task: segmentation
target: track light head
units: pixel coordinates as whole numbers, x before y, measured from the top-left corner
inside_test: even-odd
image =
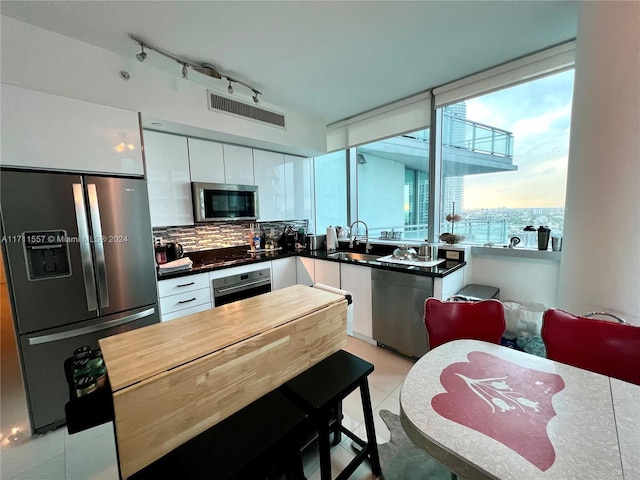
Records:
[[[252,98],[254,102],[254,103],[258,104],[259,103],[259,99],[258,98],[259,92],[254,91],[254,96],[253,94]]]
[[[187,65],[185,64],[183,64],[182,71],[182,78],[184,79],[188,79],[188,72]]]
[[[144,46],[141,42],[140,44],[141,52],[136,55],[137,60],[143,63],[147,56],[146,52],[144,52]]]
[[[229,83],[228,88],[228,92],[229,94],[233,94],[234,92],[233,88],[231,84],[231,80],[229,79],[227,79]]]

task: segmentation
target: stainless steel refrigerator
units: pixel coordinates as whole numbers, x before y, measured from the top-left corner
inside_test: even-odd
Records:
[[[27,396],[32,432],[39,433],[53,429],[64,423],[64,406],[69,398],[69,389],[65,377],[63,364],[76,348],[87,345],[97,349],[99,338],[159,322],[155,265],[146,183],[143,179],[1,169],[0,175],[0,205],[3,247],[20,360]]]

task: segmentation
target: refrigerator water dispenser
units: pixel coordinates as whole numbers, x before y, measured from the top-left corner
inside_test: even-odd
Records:
[[[67,235],[65,231],[61,230],[59,231],[49,231],[25,232],[24,237],[24,247],[27,266],[28,279],[31,281],[71,276],[71,271],[67,241]]]

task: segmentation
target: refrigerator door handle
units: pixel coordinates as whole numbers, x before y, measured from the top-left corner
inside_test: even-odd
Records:
[[[104,241],[103,237],[96,185],[94,184],[87,184],[90,214],[94,237],[94,248],[96,256],[97,282],[98,284],[100,307],[103,308],[109,307],[109,298],[104,247]]]
[[[85,290],[88,311],[94,311],[98,309],[97,300],[97,294],[94,283],[94,271],[90,244],[89,239],[89,232],[82,185],[78,183],[72,184],[76,219],[78,230],[81,259]]]
[[[91,326],[51,334],[29,337],[28,339],[29,345],[37,345],[79,336],[122,325],[154,314],[156,310],[155,306],[151,308],[123,317],[104,322]]]

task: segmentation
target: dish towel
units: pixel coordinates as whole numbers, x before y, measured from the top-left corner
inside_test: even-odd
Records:
[[[329,292],[344,296],[348,299],[347,316],[347,334],[353,335],[353,296],[350,292],[343,290],[324,284],[319,283],[315,283],[313,287]]]
[[[159,275],[182,271],[191,269],[193,264],[192,260],[188,257],[184,257],[174,261],[168,262],[164,264],[158,265],[158,271]]]

